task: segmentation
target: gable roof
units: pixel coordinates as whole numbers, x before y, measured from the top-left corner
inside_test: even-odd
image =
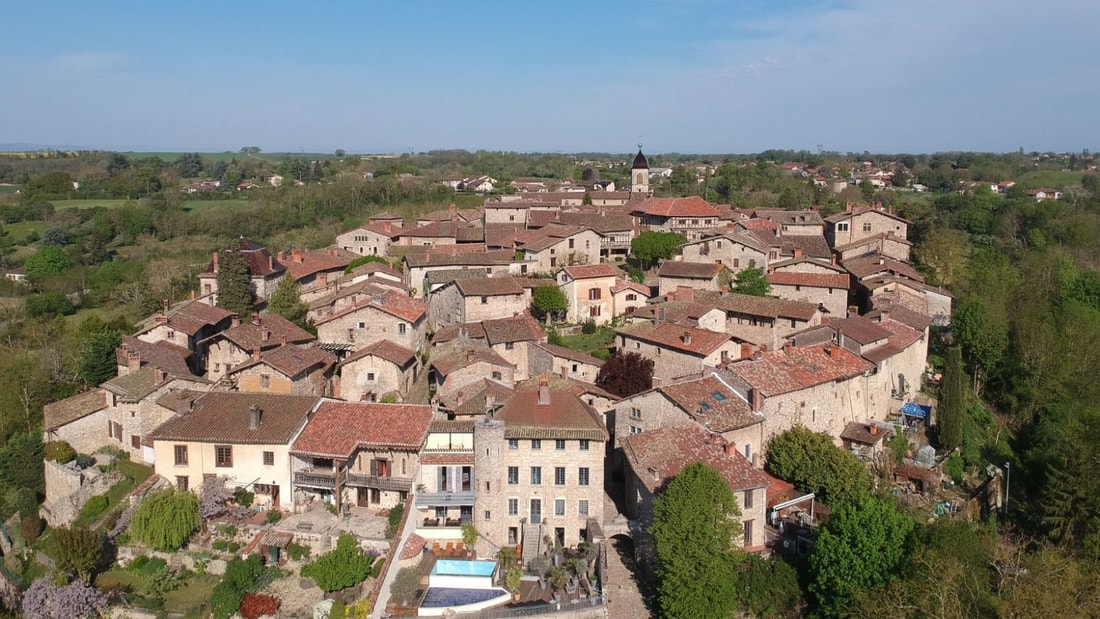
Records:
[[[524,290],[515,280],[509,277],[488,278],[462,278],[454,280],[454,285],[464,297],[477,296],[493,296],[522,295]]]
[[[684,198],[649,198],[634,206],[634,211],[644,213],[648,215],[666,217],[709,217],[718,218],[721,213],[710,203],[698,196],[693,196]]]
[[[889,339],[891,333],[874,322],[862,316],[852,316],[847,318],[830,320],[828,326],[861,345],[867,345],[877,341]]]
[[[220,332],[202,341],[209,342],[224,338],[238,347],[246,351],[271,349],[282,345],[285,337],[285,343],[300,344],[315,340],[314,336],[290,321],[276,314],[268,314],[264,316],[256,316],[250,321]]]
[[[589,354],[577,351],[560,346],[551,344],[544,342],[536,343],[535,345],[549,353],[555,357],[592,365],[598,367],[602,367],[604,361]]]
[[[911,222],[879,207],[858,204],[852,206],[850,210],[846,210],[826,218],[824,220],[832,224],[850,219],[858,215],[869,214],[880,215],[907,224]]]
[[[493,319],[482,321],[481,325],[486,338],[490,346],[505,343],[512,343],[524,341],[537,342],[546,339],[546,333],[538,323],[526,312],[517,316],[505,318]]]
[[[288,377],[293,377],[305,371],[318,366],[325,372],[336,363],[336,357],[331,353],[320,348],[312,347],[306,347],[288,344],[274,349],[262,355],[260,359],[252,359],[236,366],[227,372],[227,374],[234,374],[257,365],[266,365],[278,371]]]
[[[699,262],[677,261],[667,261],[663,263],[658,272],[658,277],[665,277],[699,279],[714,279],[724,266],[716,262],[703,263]]]
[[[406,254],[404,258],[407,265],[411,268],[423,267],[483,266],[501,265],[510,264],[514,257],[514,251],[508,250],[483,251],[472,253],[445,254],[434,252],[411,252]]]
[[[482,362],[497,366],[514,368],[515,366],[493,351],[483,345],[472,344],[467,346],[461,346],[457,345],[448,351],[433,357],[429,363],[440,375],[446,376],[460,369],[468,367],[477,362]]]
[[[727,451],[727,442],[721,437],[697,426],[662,428],[622,437],[623,453],[636,477],[653,494],[692,463],[700,462],[717,471],[734,492],[765,487],[769,485],[769,480],[763,471],[756,469],[735,447]]]
[[[610,265],[605,263],[600,264],[568,266],[563,268],[563,271],[571,278],[575,280],[597,278],[614,277],[618,276],[621,272]]]
[[[95,388],[59,401],[46,404],[43,408],[44,426],[46,430],[51,431],[107,408],[105,390],[101,388]]]
[[[779,209],[755,209],[750,213],[750,217],[767,219],[783,225],[794,226],[807,225],[824,225],[824,221],[818,212],[812,209],[791,211]]]
[[[228,248],[222,250],[218,253],[224,254],[232,252],[238,252],[244,260],[248,268],[250,277],[268,277],[277,275],[286,271],[285,266],[276,260],[266,248],[246,238],[241,236]],[[210,276],[216,273],[215,265],[213,258],[201,274]]]
[[[232,317],[233,313],[198,300],[188,300],[169,309],[167,313],[159,313],[143,321],[137,334],[145,333],[161,325],[166,325],[170,328],[193,336],[205,327],[218,325]]]
[[[289,444],[305,422],[309,414],[322,399],[316,396],[306,396],[256,393],[208,392],[194,400],[192,410],[169,420],[148,435],[149,439],[240,444]],[[249,428],[252,405],[260,409],[260,423],[256,429]]]
[[[762,297],[737,293],[718,293],[700,294],[697,290],[696,297],[697,302],[708,303],[727,312],[770,318],[793,318],[804,321],[811,321],[816,314],[820,311],[819,306],[812,303],[769,297]]]
[[[752,411],[747,401],[714,373],[700,378],[663,386],[657,389],[694,420],[710,430],[722,433],[750,426],[761,422],[763,418]]]
[[[131,336],[124,336],[120,344],[116,349],[116,364],[120,366],[127,366],[129,362],[128,353],[136,353],[139,357],[141,366],[151,365],[176,374],[187,374],[191,372],[187,362],[192,353],[186,348],[161,340],[153,343],[147,342]]]
[[[505,421],[505,438],[546,439],[581,439],[605,441],[609,438],[598,413],[571,391],[557,391],[548,389],[549,403],[540,403],[540,390],[516,391],[494,415],[494,419]]]
[[[622,335],[695,356],[704,357],[710,354],[732,339],[730,335],[707,330],[664,322],[657,325],[646,322],[636,324],[621,328],[616,332]]]
[[[826,343],[819,345],[803,347],[790,347],[758,353],[748,360],[743,360],[730,366],[729,370],[767,398],[862,374],[873,367],[869,362],[840,346]]]
[[[842,266],[860,280],[874,275],[886,273],[894,273],[918,282],[924,283],[924,277],[911,265],[877,253],[873,253],[841,261]]]
[[[356,312],[371,309],[378,310],[411,323],[419,321],[428,312],[428,304],[424,301],[412,298],[405,294],[392,290],[387,289],[380,294],[374,294],[369,298],[358,303],[317,321],[315,325],[320,325]]]
[[[418,451],[424,444],[432,418],[432,408],[426,405],[413,405],[325,401],[320,404],[291,448],[291,453],[342,458],[350,458],[357,449],[393,449],[407,451]]]
[[[805,273],[785,271],[773,271],[766,275],[767,281],[773,285],[805,286],[810,287],[848,289],[850,282],[849,276],[845,274],[811,273]]]
[[[394,364],[401,368],[405,368],[416,361],[416,352],[388,340],[381,340],[357,351],[339,363],[339,367],[343,367],[367,356],[374,356]]]

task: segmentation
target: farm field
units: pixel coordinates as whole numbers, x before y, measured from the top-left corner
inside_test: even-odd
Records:
[[[280,161],[288,157],[294,157],[311,160],[338,159],[333,153],[303,153],[281,152],[273,152],[269,153],[261,153],[253,157],[273,161]],[[125,152],[126,156],[131,159],[138,159],[156,156],[165,161],[171,162],[179,158],[184,152]],[[227,151],[223,152],[198,153],[204,159],[229,162],[235,158],[239,160],[251,156],[238,152]]]
[[[1026,187],[1064,187],[1068,185],[1081,184],[1083,173],[1063,170],[1036,170],[1038,171],[1027,172],[1021,175],[1016,181]]]

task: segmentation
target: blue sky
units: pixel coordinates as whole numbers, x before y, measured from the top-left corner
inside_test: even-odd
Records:
[[[384,152],[449,148],[532,151],[629,151],[640,139],[650,152],[741,153],[776,148],[887,152],[1054,150],[1096,149],[1100,130],[1100,67],[1093,44],[1100,26],[1100,3],[1093,0],[738,0],[533,1],[250,2],[24,2],[5,7],[0,56],[0,142],[129,150],[233,150],[253,144],[266,150]]]

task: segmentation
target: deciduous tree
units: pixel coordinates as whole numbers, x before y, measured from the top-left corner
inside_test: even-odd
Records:
[[[636,353],[619,351],[606,361],[597,374],[596,384],[602,388],[620,397],[627,397],[651,388],[655,361]]]
[[[217,305],[229,311],[242,315],[251,312],[254,300],[250,282],[250,277],[248,267],[244,259],[238,251],[223,251],[220,255],[217,277]]]
[[[733,615],[737,602],[737,589],[733,576],[738,557],[733,548],[739,529],[740,512],[729,485],[717,471],[697,462],[687,466],[656,496],[654,507],[654,520],[650,530],[653,536],[657,561],[657,593],[662,617],[687,619],[704,618],[725,618]]]
[[[549,324],[554,316],[564,313],[568,308],[568,300],[563,292],[555,285],[544,285],[534,288],[532,295],[532,307],[537,311],[545,315],[547,324]]]
[[[65,272],[71,265],[69,258],[59,246],[53,245],[45,245],[27,258],[24,265],[26,277],[33,282],[39,282],[47,277]]]
[[[103,555],[103,540],[102,536],[86,528],[80,527],[68,528],[60,527],[52,529],[49,539],[48,548],[49,554],[61,571],[67,574],[74,574],[83,580],[87,581]]]
[[[771,291],[770,283],[768,282],[763,270],[758,267],[750,267],[742,270],[735,275],[733,291],[740,294],[756,296],[767,296]]]
[[[668,259],[677,254],[680,248],[687,240],[685,236],[678,233],[666,232],[646,231],[634,238],[631,243],[631,253],[647,267],[652,265],[661,260]]]
[[[355,538],[349,534],[345,533],[340,535],[335,549],[302,568],[301,573],[303,577],[311,578],[323,590],[328,592],[341,590],[355,585],[364,580],[370,575],[373,558],[364,554]]]
[[[184,490],[164,490],[150,495],[141,502],[134,513],[131,524],[131,531],[135,538],[154,549],[165,552],[175,552],[187,542],[191,535],[200,526],[199,505],[198,497],[194,493]]]
[[[77,581],[61,586],[57,585],[53,579],[47,576],[36,581],[23,593],[22,604],[23,616],[41,619],[87,619],[99,616],[99,612],[107,606],[106,597],[95,588],[81,581]]]
[[[862,464],[850,453],[836,446],[829,434],[813,432],[804,426],[799,425],[772,438],[767,447],[767,468],[773,475],[790,482],[804,492],[813,492],[822,500],[831,503],[850,499],[869,492],[872,486],[872,479]]]

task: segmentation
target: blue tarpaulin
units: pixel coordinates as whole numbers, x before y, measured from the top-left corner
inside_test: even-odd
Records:
[[[901,412],[905,415],[920,418],[925,418],[931,413],[931,406],[926,406],[911,402],[906,402],[901,408]]]

